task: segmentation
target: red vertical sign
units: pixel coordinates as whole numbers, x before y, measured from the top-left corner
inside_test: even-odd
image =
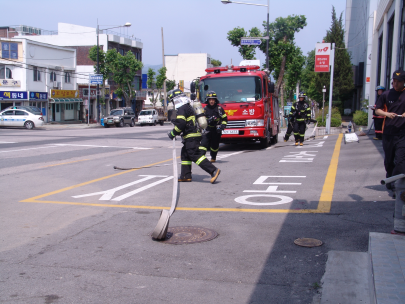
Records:
[[[315,72],[330,72],[330,52],[331,48],[330,43],[318,43],[317,45],[316,43],[315,58]]]

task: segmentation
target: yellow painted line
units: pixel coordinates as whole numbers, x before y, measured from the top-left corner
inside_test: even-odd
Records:
[[[203,208],[181,207],[177,207],[176,210],[191,211],[231,212],[263,213],[326,213],[330,212],[331,205],[333,194],[338,162],[343,134],[340,134],[337,140],[332,157],[325,180],[323,188],[318,205],[318,209],[253,209],[231,208]],[[139,209],[146,209],[155,210],[170,209],[170,207],[154,206],[121,205],[89,203],[68,202],[58,201],[52,201],[38,200],[41,198],[59,193],[86,185],[120,175],[135,171],[141,169],[134,169],[107,176],[87,182],[72,186],[20,201],[20,202],[39,203],[61,204],[65,205],[88,206]],[[170,161],[173,159],[166,160],[149,165],[151,166]]]
[[[83,160],[79,160],[70,162],[62,163],[51,165],[45,166],[40,168],[44,168],[56,166],[69,164],[74,163],[85,161],[87,161],[90,159],[85,159]]]
[[[330,212],[334,189],[336,175],[337,171],[341,145],[343,134],[339,134],[339,136],[337,140],[329,167],[325,180],[320,198],[317,210],[320,213],[326,213]]]
[[[133,170],[129,170],[121,172],[93,180],[79,184],[68,187],[58,190],[44,194],[23,200],[20,202],[33,202],[38,199],[48,196],[63,192],[69,190],[76,188],[93,183],[110,178],[132,172],[141,169],[131,169]],[[152,166],[173,160],[171,159],[173,158],[166,160],[152,164],[151,164],[147,166]]]

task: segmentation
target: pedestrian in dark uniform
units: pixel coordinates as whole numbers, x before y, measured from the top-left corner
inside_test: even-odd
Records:
[[[202,138],[201,134],[197,127],[194,109],[190,106],[190,101],[181,90],[176,90],[169,94],[169,98],[174,104],[177,114],[176,119],[172,120],[174,126],[173,130],[168,132],[169,139],[172,139],[178,135],[182,136],[183,147],[181,151],[181,172],[179,182],[192,182],[192,175],[191,168],[193,162],[200,166],[206,172],[211,175],[211,183],[214,183],[220,174],[220,170],[213,165],[205,156],[205,151],[201,147],[200,143]]]
[[[385,155],[384,164],[387,178],[401,173],[405,174],[405,90],[404,86],[405,82],[405,72],[401,70],[398,70],[393,73],[393,88],[383,93],[377,101],[375,115],[384,116],[385,120],[383,128],[383,147]],[[387,184],[387,188],[392,190],[395,195],[395,189],[392,182],[392,184]]]
[[[302,92],[299,95],[299,101],[294,103],[291,109],[291,110],[294,114],[293,115],[295,121],[294,126],[295,145],[301,144],[299,146],[303,146],[304,139],[305,135],[306,125],[309,121],[311,118],[311,110],[309,105],[305,100],[305,96]]]
[[[290,111],[289,115],[287,117],[287,129],[286,133],[284,137],[284,142],[287,142],[293,131],[294,125],[294,115],[292,111]]]
[[[223,108],[219,105],[219,101],[215,92],[210,90],[206,95],[206,101],[207,105],[204,109],[204,112],[207,119],[208,125],[206,132],[203,136],[201,144],[205,148],[210,150],[211,162],[215,162],[219,147],[222,131],[226,128],[227,124],[227,116]]]
[[[384,120],[385,117],[376,115],[375,110],[375,105],[373,111],[373,116],[375,132],[375,137],[372,139],[377,140],[382,140],[382,131]],[[377,94],[377,98],[375,104],[376,105],[378,100],[383,92],[385,91],[385,87],[383,86],[377,86],[376,89]]]

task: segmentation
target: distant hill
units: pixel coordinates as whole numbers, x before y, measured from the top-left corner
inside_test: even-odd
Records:
[[[156,73],[157,74],[159,69],[162,67],[162,64],[156,65],[144,64],[144,67],[142,69],[142,74],[147,74],[147,71],[150,69],[148,68],[152,68]]]

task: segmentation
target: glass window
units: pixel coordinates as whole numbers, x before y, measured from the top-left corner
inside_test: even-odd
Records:
[[[386,75],[385,86],[387,89],[390,88],[391,70],[392,59],[393,47],[393,41],[394,23],[394,14],[388,23],[387,52],[386,51],[387,56],[386,63]]]
[[[148,111],[141,111],[139,115],[141,116],[144,115],[152,115],[152,111],[150,110]]]
[[[114,110],[112,111],[111,111],[110,115],[122,115],[123,113],[123,111],[121,110]]]
[[[120,48],[119,49],[119,53],[122,55],[124,55],[124,49]]]
[[[13,43],[3,42],[2,45],[2,58],[9,59],[18,59],[18,43]]]
[[[0,67],[0,79],[12,79],[12,74],[11,69],[3,66],[4,67]]]
[[[50,74],[50,81],[56,81],[56,73],[53,71],[51,71]]]
[[[400,44],[398,56],[399,56],[398,61],[399,63],[398,68],[404,70],[405,68],[405,0],[403,0],[402,7],[401,27],[400,33],[401,31],[399,44]]]
[[[25,116],[23,115],[27,115],[29,114],[23,111],[17,110],[19,111],[15,111],[15,115],[20,115]]]
[[[40,81],[41,79],[41,75],[40,70],[36,67],[34,67],[33,70],[33,80],[36,81]]]
[[[379,38],[378,55],[377,73],[377,81],[376,85],[379,86],[381,82],[381,78],[382,62],[382,56],[383,40],[383,36],[382,34]]]
[[[254,76],[240,76],[236,77],[232,77],[210,78],[205,79],[204,81],[200,83],[200,100],[205,101],[207,91],[215,91],[220,102],[220,103],[241,102],[254,102],[260,100],[262,97],[262,86],[260,77]]]
[[[55,111],[59,113],[60,111],[60,104],[56,104],[55,107]]]
[[[14,115],[14,111],[6,111],[1,114],[3,115]]]
[[[71,72],[65,72],[65,83],[70,83],[70,77],[71,79],[70,73]]]

